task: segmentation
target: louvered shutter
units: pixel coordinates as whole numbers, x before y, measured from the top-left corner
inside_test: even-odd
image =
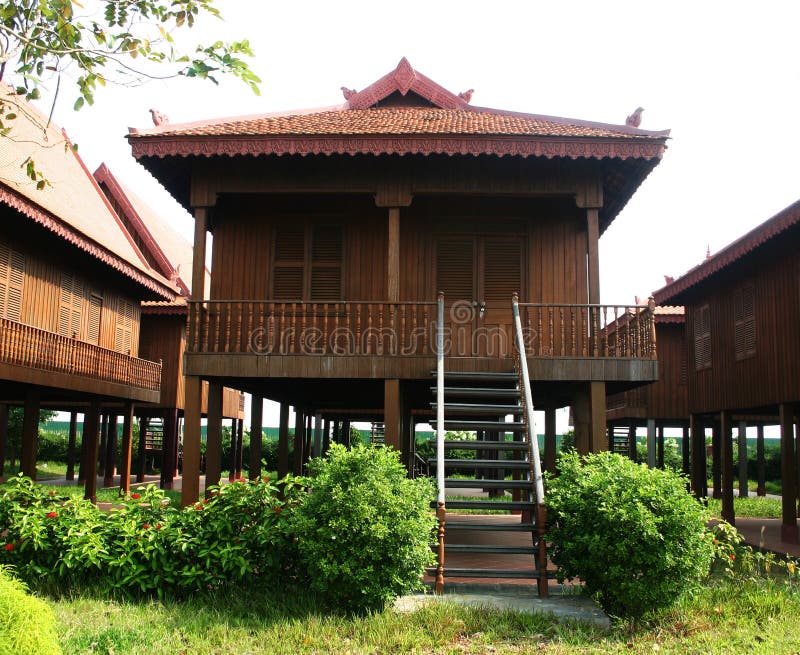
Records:
[[[754,286],[748,286],[738,290],[734,294],[734,332],[735,354],[736,359],[743,359],[755,354]]]
[[[312,232],[312,251],[310,293],[311,299],[317,301],[338,301],[342,299],[342,229],[338,226],[314,226]]]
[[[123,299],[120,299],[118,307],[117,322],[115,334],[115,351],[123,353],[130,354],[132,347],[132,340],[133,326],[135,315],[135,309],[133,303]]]
[[[303,273],[305,257],[305,231],[302,227],[279,228],[275,229],[275,246],[273,276],[273,292],[272,297],[278,300],[299,300],[303,298]]]
[[[25,260],[24,255],[0,243],[0,316],[14,321],[21,321],[22,297],[24,282]]]
[[[87,331],[87,339],[90,343],[99,344],[102,309],[103,298],[100,295],[92,293],[89,298],[89,313]]]
[[[711,367],[711,338],[710,315],[710,307],[707,305],[701,307],[694,312],[694,320],[693,329],[695,356],[695,365],[696,371]]]
[[[484,297],[485,301],[504,301],[510,303],[514,292],[520,293],[521,287],[521,245],[519,241],[503,240],[487,240],[485,244],[484,259]]]
[[[84,294],[83,282],[72,274],[62,273],[58,323],[58,333],[69,338],[76,337],[81,339],[81,323]]]
[[[475,254],[475,242],[471,240],[442,240],[437,243],[436,262],[437,273],[436,277],[437,291],[443,291],[448,303],[475,299],[474,284]]]

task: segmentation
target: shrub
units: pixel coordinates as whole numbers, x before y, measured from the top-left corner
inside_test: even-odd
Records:
[[[392,598],[420,587],[425,567],[434,561],[431,546],[435,519],[429,509],[434,487],[428,478],[409,479],[396,451],[387,448],[357,445],[350,450],[333,443],[325,459],[314,459],[309,463],[311,491],[305,502],[295,510],[291,522],[301,560],[308,573],[310,587],[333,605],[349,611],[380,609]]]
[[[550,516],[548,538],[552,543],[552,559],[558,566],[559,580],[576,577],[583,581],[587,589],[611,615],[637,618],[649,611],[669,606],[696,583],[707,576],[714,551],[711,534],[706,527],[706,511],[686,490],[685,479],[674,472],[648,468],[613,453],[602,453],[580,457],[575,453],[564,453],[559,462],[560,477],[550,480],[547,500]]]
[[[8,568],[0,565],[0,655],[60,655],[62,651],[59,645],[55,628],[55,619],[51,610],[44,602],[28,594],[24,584],[12,576]]]

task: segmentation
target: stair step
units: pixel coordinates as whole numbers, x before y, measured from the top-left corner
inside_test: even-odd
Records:
[[[523,451],[527,452],[528,448],[528,442],[512,441],[468,440],[463,441],[455,440],[445,440],[442,445],[446,449],[479,450],[504,450]],[[430,442],[435,448],[437,444],[436,439],[431,439]]]
[[[476,523],[470,522],[448,521],[446,524],[446,531],[457,530],[470,530],[481,531],[504,532],[532,532],[536,530],[536,525],[533,523],[515,523],[511,524],[503,523]]]
[[[455,459],[444,459],[444,466],[453,468],[482,469],[490,469],[494,468],[501,469],[515,469],[528,470],[530,466],[528,462],[523,460],[473,459],[469,460]],[[435,466],[437,462],[436,458],[430,458],[428,461],[431,466]]]
[[[469,501],[463,500],[454,500],[450,501],[446,501],[446,510],[461,509],[504,510],[533,510],[535,503],[528,501],[502,501],[480,500]],[[431,507],[436,507],[436,501],[431,501]]]
[[[444,578],[505,578],[536,579],[538,576],[538,569],[484,569],[462,568],[452,568],[444,567]],[[436,568],[433,567],[427,570],[430,575],[436,575]]]
[[[532,482],[529,480],[467,480],[455,478],[445,478],[445,489],[449,490],[461,488],[466,489],[479,489],[483,488],[490,489],[532,489]]]
[[[526,425],[522,422],[479,421],[458,421],[446,420],[444,426],[446,431],[468,431],[473,432],[481,430],[504,432],[522,432],[526,431]]]
[[[444,374],[445,380],[475,380],[499,382],[512,381],[516,383],[519,379],[518,374],[513,372],[470,372],[446,371]],[[430,372],[433,377],[436,377],[437,372],[435,370]]]
[[[462,415],[485,414],[496,416],[504,416],[510,414],[519,414],[523,411],[520,405],[512,405],[485,403],[451,403],[445,402],[444,407],[446,415]],[[436,403],[432,402],[430,405],[432,409],[436,410]]]
[[[457,396],[467,398],[510,398],[519,399],[520,393],[518,389],[494,388],[460,387],[445,387],[444,390],[445,397]],[[436,397],[437,391],[437,387],[431,387],[432,394]]]
[[[499,546],[468,544],[446,544],[445,549],[446,553],[473,553],[496,554],[537,554],[538,549],[532,546]]]

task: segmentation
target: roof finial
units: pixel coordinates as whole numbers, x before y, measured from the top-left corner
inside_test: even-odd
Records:
[[[346,87],[342,86],[341,90],[345,99],[345,100],[349,100],[352,96],[356,95],[357,91],[354,89],[350,89]]]
[[[626,118],[625,124],[631,127],[638,128],[641,123],[642,113],[645,109],[639,106],[633,113]]]
[[[705,259],[707,260],[711,258],[711,256],[710,245],[707,245],[707,250]]]
[[[664,275],[665,284],[668,285],[674,283],[674,276]]]
[[[458,94],[458,97],[465,101],[467,103],[469,103],[474,92],[474,89],[469,89],[469,90],[462,92]]]
[[[169,119],[167,115],[152,107],[149,111],[151,115],[153,123],[156,127],[169,124]]]

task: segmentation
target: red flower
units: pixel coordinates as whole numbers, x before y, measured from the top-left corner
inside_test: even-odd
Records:
[[[730,553],[729,558],[731,561],[735,560],[735,555]]]
[[[150,528],[150,525],[147,523],[144,523],[142,527],[145,531],[146,530]]]
[[[280,507],[274,507],[272,508],[275,513],[279,514],[282,512],[282,508]]]
[[[6,551],[10,551],[14,549],[14,544],[12,543],[7,543],[6,545],[5,543],[4,550]]]
[[[203,502],[203,504],[207,504],[209,503],[209,499],[205,499],[201,502]]]
[[[55,492],[51,490],[47,493],[51,496],[55,495]]]
[[[157,530],[161,530],[162,527],[160,523],[158,523],[157,525],[156,523],[155,529]]]
[[[57,517],[57,513],[55,512],[50,512],[46,514],[46,517],[51,519]]]
[[[201,503],[197,503],[195,506],[195,510],[197,511],[201,511],[203,509],[203,505]]]
[[[130,498],[136,500],[141,498],[141,495],[138,493],[131,493]]]

